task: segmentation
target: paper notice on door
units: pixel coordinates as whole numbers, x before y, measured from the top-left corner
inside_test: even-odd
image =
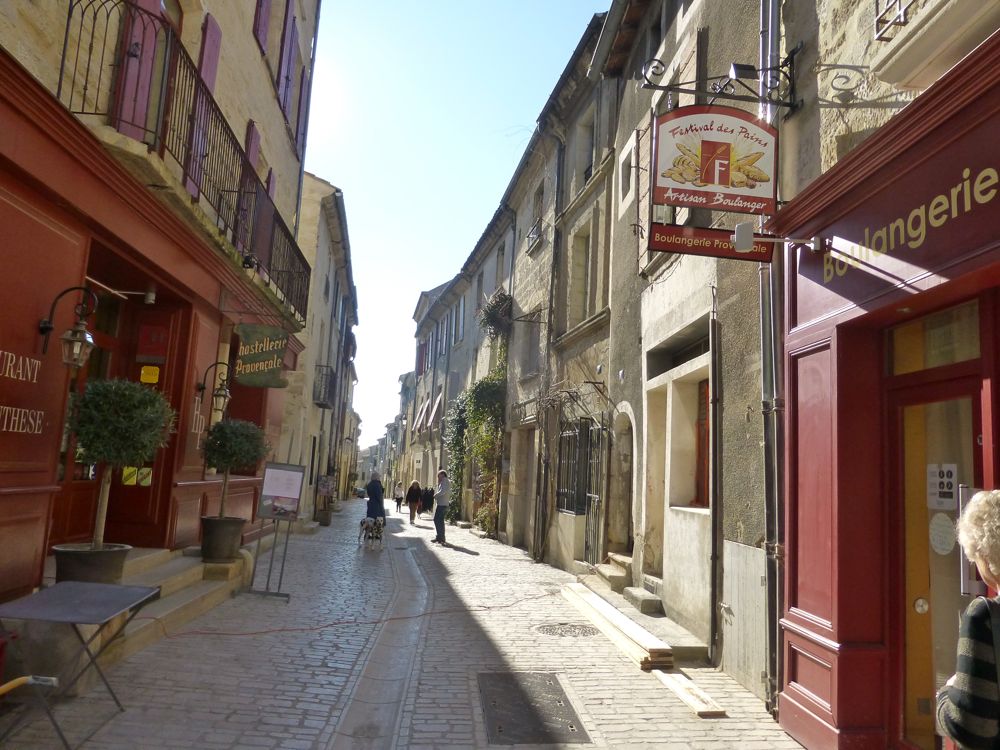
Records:
[[[955,547],[956,541],[956,533],[954,521],[949,516],[944,513],[937,513],[932,517],[929,527],[929,537],[931,546],[935,553],[942,556],[950,554]]]
[[[927,507],[932,510],[951,511],[957,510],[957,489],[958,485],[956,464],[927,464]]]

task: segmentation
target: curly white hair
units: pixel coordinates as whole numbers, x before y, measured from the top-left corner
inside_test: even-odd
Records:
[[[965,507],[957,523],[957,530],[959,542],[969,559],[986,567],[996,577],[1000,577],[1000,490],[990,490],[976,493]]]

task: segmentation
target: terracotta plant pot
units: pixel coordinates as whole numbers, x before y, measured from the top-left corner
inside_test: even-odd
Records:
[[[122,578],[126,557],[132,546],[125,544],[115,544],[105,543],[101,549],[93,549],[90,543],[78,543],[56,545],[52,548],[56,563],[56,581],[80,581],[104,583],[119,583]]]
[[[201,549],[203,562],[230,562],[238,559],[242,538],[242,530],[246,519],[230,517],[202,517],[201,521],[202,539]]]

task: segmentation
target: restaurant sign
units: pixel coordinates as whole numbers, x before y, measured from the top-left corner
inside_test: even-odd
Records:
[[[689,226],[657,224],[653,223],[651,229],[649,243],[649,250],[761,262],[771,262],[774,243],[760,240],[756,234],[752,248],[745,250],[737,250],[732,240],[732,232],[728,230],[706,229]]]
[[[232,371],[236,381],[245,386],[258,387],[283,388],[288,384],[282,377],[283,363],[289,335],[282,328],[258,325],[240,324],[235,329],[240,341],[238,352]]]
[[[655,176],[653,204],[755,214],[775,214],[776,207],[777,130],[747,112],[735,108],[710,105],[698,105],[671,110],[657,118],[654,151]]]

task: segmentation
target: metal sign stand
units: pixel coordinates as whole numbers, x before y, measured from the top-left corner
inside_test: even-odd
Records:
[[[277,545],[277,539],[280,533],[280,520],[276,519],[275,542],[272,546],[265,585],[264,589],[250,588],[247,592],[262,595],[283,598],[287,603],[290,599],[290,594],[281,592],[281,588],[286,560],[292,520],[287,522],[285,539],[276,589],[271,591],[271,583],[275,560],[275,552]],[[261,536],[258,536],[255,555],[253,575],[251,580],[252,587],[256,579],[257,563],[260,553]],[[265,521],[261,518],[261,532]]]
[[[298,506],[303,484],[305,467],[300,465],[269,463],[265,465],[261,497],[256,514],[261,520],[260,532],[257,541],[249,593],[282,598],[288,603],[291,594],[281,592],[292,522],[297,519]],[[272,545],[266,580],[264,589],[254,588],[257,570],[257,562],[260,558],[260,547],[266,518],[272,518],[275,524],[274,541]],[[274,573],[276,549],[280,535],[280,524],[283,520],[287,522],[283,551],[277,578],[276,589],[272,590],[271,584]]]

